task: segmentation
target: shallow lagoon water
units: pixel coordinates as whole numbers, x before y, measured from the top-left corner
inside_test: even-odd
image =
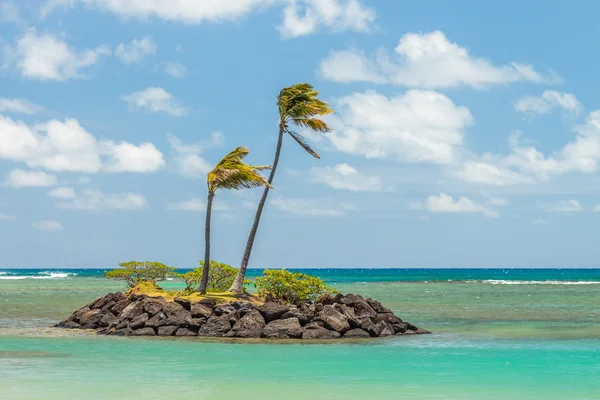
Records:
[[[21,399],[84,399],[162,397],[173,399],[228,399],[233,396],[270,399],[507,399],[600,399],[600,270],[327,270],[310,272],[320,275],[342,292],[360,293],[380,300],[404,319],[434,331],[433,335],[361,341],[310,344],[255,341],[238,341],[125,338],[102,337],[87,333],[50,328],[52,324],[93,299],[110,291],[123,290],[122,283],[105,280],[98,271],[73,271],[78,275],[65,275],[65,271],[11,271],[2,275],[0,283],[0,398]],[[178,287],[173,280],[164,286]],[[32,279],[53,274],[52,278]]]

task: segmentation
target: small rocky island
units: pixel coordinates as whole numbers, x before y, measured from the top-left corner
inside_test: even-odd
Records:
[[[213,297],[194,301],[179,297],[171,301],[159,296],[149,296],[145,294],[124,294],[118,291],[99,298],[75,312],[72,316],[55,326],[63,328],[96,330],[98,334],[125,336],[188,336],[280,339],[308,339],[369,338],[405,335],[426,334],[431,332],[401,320],[379,302],[359,295],[349,294],[325,295],[313,302],[305,302],[296,306],[272,302],[259,303],[242,299],[220,304]]]

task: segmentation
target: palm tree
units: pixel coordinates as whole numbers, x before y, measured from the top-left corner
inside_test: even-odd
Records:
[[[314,131],[323,133],[331,131],[326,123],[317,117],[333,113],[329,104],[318,98],[319,92],[309,84],[303,83],[281,89],[277,103],[280,117],[279,126],[279,135],[273,164],[268,183],[272,184],[279,160],[284,135],[288,133],[303,149],[316,158],[321,158],[306,142],[302,136],[289,128],[291,124]],[[230,289],[231,292],[241,293],[242,287],[262,212],[266,202],[270,187],[266,186],[258,206],[238,274]]]
[[[210,259],[210,236],[212,205],[216,191],[220,189],[232,189],[237,190],[262,186],[273,188],[258,171],[272,168],[269,166],[251,166],[242,161],[249,154],[249,149],[243,146],[237,148],[224,157],[207,175],[208,197],[206,214],[205,237],[205,258],[202,277],[200,285],[198,289],[199,293],[206,293],[209,275]]]

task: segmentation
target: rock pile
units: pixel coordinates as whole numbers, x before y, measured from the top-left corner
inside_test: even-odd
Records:
[[[293,306],[269,302],[259,306],[246,302],[235,302],[220,304],[210,298],[195,302],[178,297],[172,302],[160,297],[149,297],[145,295],[132,295],[128,297],[118,291],[97,299],[75,312],[72,316],[56,325],[58,327],[76,329],[94,329],[100,334],[127,336],[192,336],[282,339],[315,339],[366,338],[431,333],[398,318],[378,301],[352,294],[320,297],[315,303],[305,303],[298,306]]]

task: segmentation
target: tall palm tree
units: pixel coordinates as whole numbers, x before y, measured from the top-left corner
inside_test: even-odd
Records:
[[[251,166],[242,161],[249,154],[249,149],[243,146],[237,148],[224,157],[207,175],[208,197],[206,214],[205,237],[205,258],[202,277],[200,285],[198,289],[199,293],[206,293],[209,275],[210,261],[210,237],[212,205],[216,191],[220,189],[232,189],[237,190],[262,186],[273,188],[258,171],[272,168],[269,166]]]
[[[318,98],[319,92],[309,84],[303,83],[281,89],[277,103],[280,117],[279,126],[279,136],[273,164],[268,183],[272,184],[279,160],[284,135],[288,133],[303,149],[316,158],[321,158],[306,142],[302,136],[289,128],[291,124],[314,131],[323,133],[331,131],[326,123],[317,117],[333,113],[329,104]],[[230,289],[231,292],[241,293],[244,279],[263,209],[266,202],[270,187],[266,186],[258,206],[253,224],[243,256],[238,274]]]

